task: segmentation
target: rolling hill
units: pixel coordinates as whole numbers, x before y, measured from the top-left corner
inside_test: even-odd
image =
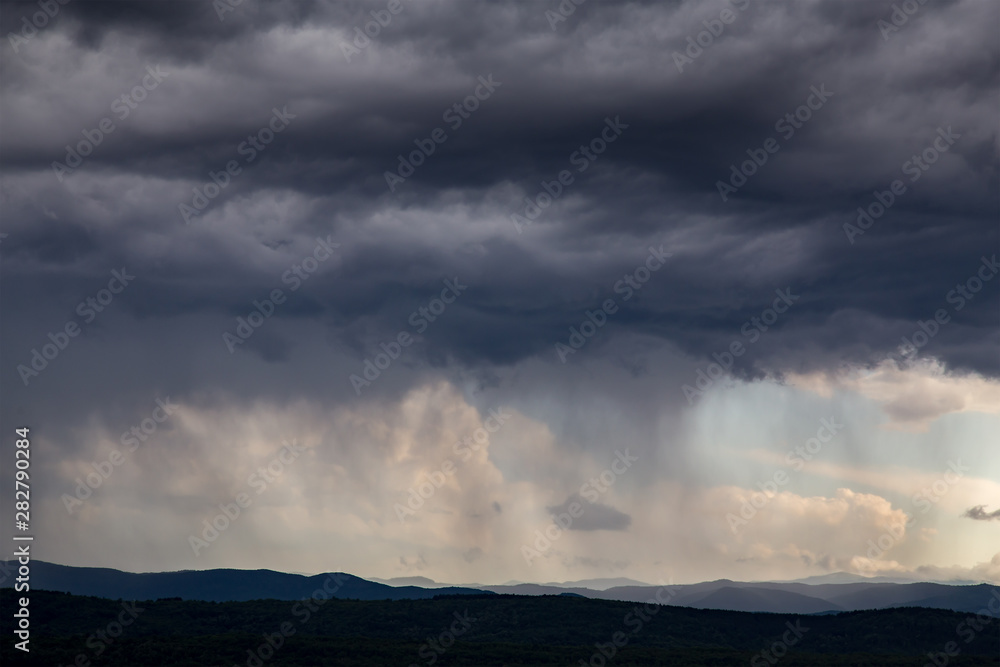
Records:
[[[735,582],[727,579],[666,587],[642,585],[616,586],[602,590],[568,584],[530,584],[445,586],[424,577],[416,577],[371,581],[345,573],[328,573],[310,576],[265,570],[224,569],[135,574],[107,568],[79,568],[32,560],[32,587],[81,595],[129,599],[153,599],[169,597],[217,602],[262,599],[295,600],[308,597],[317,589],[336,587],[335,596],[342,599],[369,600],[429,599],[442,594],[489,594],[535,596],[571,594],[585,598],[627,602],[645,602],[657,597],[670,606],[755,612],[810,614],[917,606],[996,615],[1000,608],[1000,587],[989,585],[953,585],[938,583],[821,583]],[[1,586],[11,586],[10,577]],[[0,567],[15,565],[11,560]]]

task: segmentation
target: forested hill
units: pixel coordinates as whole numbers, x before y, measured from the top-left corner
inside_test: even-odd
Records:
[[[11,641],[15,592],[0,590],[5,641],[0,644],[2,665],[198,665],[288,665],[558,665],[598,664],[601,650],[617,665],[687,665],[767,664],[780,652],[782,665],[924,665],[929,653],[956,665],[1000,665],[1000,623],[995,619],[977,621],[975,615],[925,608],[903,608],[812,616],[703,610],[561,596],[465,595],[422,600],[372,601],[340,600],[215,602],[168,599],[136,603],[42,591],[31,591],[31,654],[15,650]]]

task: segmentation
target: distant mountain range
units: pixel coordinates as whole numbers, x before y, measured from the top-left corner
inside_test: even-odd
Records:
[[[621,586],[651,586],[647,583],[624,577],[598,578],[567,582],[549,582],[542,584],[533,584],[548,587],[571,588],[586,588],[594,590],[605,590],[609,588]],[[412,576],[387,579],[372,577],[372,581],[394,586],[402,586],[407,585],[429,587],[438,587],[447,585],[422,576]],[[457,586],[482,589],[485,585],[479,584],[457,584]],[[502,586],[512,586],[521,585],[526,582],[514,581],[507,581]]]
[[[832,574],[814,576],[793,580],[783,580],[775,583],[796,583],[815,584],[838,583],[938,583],[952,585],[974,585],[982,582],[955,579],[947,580],[919,579],[915,577],[895,576],[891,577],[887,576],[866,577],[859,575],[843,572],[830,573]],[[759,583],[770,583],[768,582],[755,582]]]
[[[651,586],[647,583],[623,577],[615,578],[603,578],[589,579],[570,582],[551,582],[540,585],[564,588],[587,588],[595,590],[606,590],[613,587],[630,586]]]
[[[310,576],[265,570],[224,569],[135,574],[107,568],[82,568],[32,561],[31,588],[117,599],[151,600],[176,597],[214,602],[265,599],[294,600],[308,597],[325,586],[336,598],[363,600],[429,599],[439,595],[504,594],[525,595],[576,595],[588,598],[641,603],[656,598],[673,606],[736,611],[811,614],[902,607],[925,607],[973,613],[987,608],[992,599],[994,608],[1000,609],[1000,587],[987,584],[955,584],[928,582],[899,583],[881,580],[858,580],[854,575],[838,574],[809,579],[833,583],[773,582],[735,582],[726,579],[689,585],[652,586],[628,579],[600,579],[547,584],[513,583],[497,585],[442,586],[423,576],[370,581],[345,573],[329,573]],[[0,587],[13,586],[10,577]],[[12,560],[5,565],[17,568]]]
[[[309,576],[264,570],[215,569],[136,574],[107,568],[87,568],[67,566],[32,560],[30,580],[32,588],[117,599],[146,600],[174,597],[215,602],[256,600],[261,599],[296,600],[310,597],[317,589],[333,591],[333,596],[341,599],[376,600],[426,599],[439,595],[483,594],[482,590],[450,586],[432,588],[412,586],[392,586],[367,580],[345,573],[331,573]],[[13,587],[13,578],[9,577],[0,586],[6,588]],[[6,564],[16,572],[18,563],[9,560]]]
[[[1000,609],[1000,587],[987,584],[959,585],[923,582],[915,583],[866,582],[817,584],[768,582],[734,582],[727,579],[696,584],[669,586],[619,586],[600,591],[583,588],[567,588],[529,584],[479,587],[485,590],[501,594],[534,595],[556,595],[569,591],[585,597],[621,601],[642,602],[654,599],[657,593],[669,605],[718,610],[807,614],[914,606],[944,609],[963,612],[976,612],[986,607],[995,595],[994,609]]]

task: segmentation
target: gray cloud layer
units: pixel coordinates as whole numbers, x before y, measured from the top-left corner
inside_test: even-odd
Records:
[[[580,530],[584,531],[603,530],[626,530],[632,521],[628,515],[613,507],[599,502],[588,501],[578,494],[573,494],[559,505],[546,508],[554,518],[562,515],[570,517],[570,523],[566,530]],[[579,505],[570,515],[569,508],[574,504]]]
[[[652,441],[658,420],[687,404],[680,387],[736,339],[746,345],[732,372],[743,379],[877,362],[944,308],[949,316],[924,349],[953,369],[998,378],[997,279],[967,298],[956,295],[997,252],[1000,55],[996,39],[1000,4],[972,0],[928,3],[884,39],[877,24],[893,13],[893,2],[590,2],[551,28],[544,2],[410,2],[349,63],[342,46],[385,2],[254,2],[247,0],[220,19],[210,2],[75,2],[23,44],[4,43],[0,95],[3,308],[0,386],[4,422],[44,422],[61,452],[75,451],[80,424],[98,422],[115,433],[147,416],[158,396],[210,407],[234,402],[313,400],[326,405],[391,402],[431,377],[445,376],[475,394],[513,374],[533,380],[532,395],[517,394],[524,412],[554,410],[545,397],[562,396],[561,414],[548,420],[554,433],[584,447],[615,441],[614,424],[593,422],[586,406],[620,401],[619,427],[639,441]],[[350,379],[402,332],[415,340],[359,398]],[[223,338],[277,288],[287,300],[231,355]],[[593,337],[562,365],[555,350],[610,298],[617,308]],[[725,202],[716,185],[771,139],[781,147]],[[520,234],[511,220],[565,169],[574,181]],[[907,188],[853,244],[843,229],[899,178]],[[448,138],[392,192],[384,176],[438,129]],[[61,181],[51,167],[109,117],[116,127]],[[81,332],[25,386],[20,371],[71,321]],[[679,72],[675,56],[728,6],[736,18]],[[180,212],[232,160],[241,170],[188,225]],[[123,267],[136,278],[89,320],[77,305],[96,298]],[[790,290],[797,299],[755,342],[753,321],[775,302],[775,290]],[[290,277],[327,237],[340,245],[296,290]],[[448,112],[491,77],[500,84],[457,127]],[[644,265],[651,246],[672,254],[638,290],[622,282]],[[35,3],[5,3],[0,10],[0,32],[19,32]],[[248,161],[252,139],[270,124],[274,108],[295,117]],[[626,126],[593,162],[580,155],[607,127],[607,118]],[[625,529],[629,515],[597,506],[587,509],[595,528]],[[939,128],[959,137],[923,171],[911,164],[939,139]],[[797,129],[786,119],[822,88],[832,93]],[[431,321],[445,278],[469,285]],[[151,68],[167,73],[155,87],[142,88]],[[588,376],[587,359],[605,363],[600,379]]]
[[[697,356],[724,349],[748,318],[761,312],[774,288],[791,286],[803,299],[763,345],[737,362],[746,373],[869,359],[946,304],[946,293],[974,274],[983,251],[996,247],[997,54],[988,37],[997,9],[987,2],[924,6],[903,32],[882,40],[874,21],[891,12],[890,3],[813,3],[791,7],[763,2],[749,7],[715,44],[679,74],[671,56],[712,12],[683,5],[627,4],[582,9],[554,33],[534,4],[491,3],[479,14],[462,13],[454,3],[408,5],[365,54],[348,64],[328,33],[322,52],[303,35],[277,36],[277,30],[341,30],[361,22],[368,4],[347,11],[320,4],[248,5],[218,20],[208,4],[185,3],[168,14],[155,3],[67,4],[53,29],[71,38],[65,49],[134,52],[136,64],[83,65],[43,84],[31,59],[59,60],[30,42],[5,65],[5,173],[10,207],[5,272],[14,280],[56,292],[100,267],[143,262],[142,286],[121,310],[136,319],[239,313],[276,282],[265,257],[290,248],[296,239],[331,233],[344,242],[343,264],[336,276],[323,274],[278,317],[322,322],[338,342],[358,351],[405,325],[405,317],[444,275],[456,274],[475,286],[440,324],[423,353],[432,364],[450,358],[468,364],[510,363],[549,351],[585,309],[612,295],[612,284],[641,261],[647,241],[666,242],[676,257],[613,325],[664,339]],[[63,186],[54,180],[48,166],[109,111],[100,104],[141,80],[147,62],[171,74]],[[183,225],[176,206],[233,158],[244,138],[265,126],[275,105],[297,116],[189,229]],[[519,236],[504,219],[571,164],[570,154],[598,135],[609,114],[630,126],[535,224]],[[841,226],[901,174],[901,165],[933,142],[938,127],[952,128],[961,138],[870,230],[850,245]],[[447,128],[441,112],[474,90],[477,76],[491,74],[503,85],[391,196],[382,175],[436,127]],[[955,365],[995,375],[993,311],[973,301],[935,342],[935,354]],[[826,86],[834,95],[728,203],[720,200],[715,183],[775,132],[775,122],[805,102],[813,86]],[[237,203],[281,197],[295,198],[290,210],[259,213],[270,220],[249,221]],[[275,333],[248,346],[271,362],[284,360],[295,343]],[[405,212],[432,220],[448,211],[451,223],[429,222],[418,236],[396,234]],[[14,312],[39,306],[33,289],[9,291],[6,306]],[[147,181],[142,197],[122,203],[123,189]],[[963,35],[935,29],[945,22],[968,27]],[[906,47],[926,35],[926,58]],[[81,207],[66,189],[92,202]]]

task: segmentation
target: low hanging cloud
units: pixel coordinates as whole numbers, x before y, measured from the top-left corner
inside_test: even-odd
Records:
[[[601,530],[624,531],[631,525],[631,516],[611,506],[598,502],[593,502],[586,500],[578,494],[573,494],[561,504],[556,506],[550,506],[546,508],[553,517],[567,515],[572,518],[572,523],[566,527],[570,530],[591,531]],[[575,508],[570,513],[570,505],[578,504],[582,509]],[[577,518],[572,517],[582,511]]]
[[[963,515],[963,517],[981,521],[985,521],[1000,520],[1000,509],[990,512],[985,511],[985,505],[978,505],[968,509]]]

